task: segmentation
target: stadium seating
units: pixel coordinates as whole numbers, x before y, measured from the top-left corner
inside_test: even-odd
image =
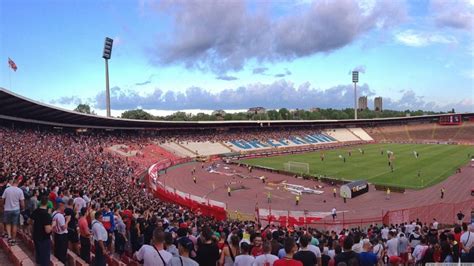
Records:
[[[356,141],[361,140],[361,139],[349,130],[344,128],[336,128],[338,129],[334,129],[326,130],[326,134],[327,134],[332,137],[339,141],[343,142],[348,141]]]
[[[218,142],[214,142],[207,141],[203,142],[190,142],[182,143],[182,145],[192,151],[197,151],[198,154],[201,155],[205,156],[219,154],[223,154],[231,152],[231,150],[225,146]]]
[[[166,142],[160,145],[162,146],[162,147],[171,152],[176,156],[181,157],[195,157],[197,154],[194,152],[184,147],[177,142]]]
[[[404,125],[380,126],[365,128],[365,130],[371,137],[377,141],[411,142],[467,142],[473,142],[474,128],[474,122],[465,122],[461,125],[451,125],[447,126],[434,123],[412,124]]]
[[[348,128],[348,130],[352,132],[355,135],[362,140],[367,141],[373,141],[373,138],[365,131],[361,128]]]

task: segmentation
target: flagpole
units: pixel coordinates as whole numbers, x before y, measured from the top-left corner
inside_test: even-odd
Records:
[[[12,70],[8,69],[9,75],[9,90],[12,91],[13,91],[11,84],[11,71]]]

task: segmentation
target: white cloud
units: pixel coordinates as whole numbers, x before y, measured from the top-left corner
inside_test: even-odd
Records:
[[[432,33],[410,30],[407,30],[396,33],[394,37],[396,41],[405,45],[415,47],[423,47],[428,46],[434,44],[454,44],[458,43],[457,39],[453,36],[440,34],[441,33]]]

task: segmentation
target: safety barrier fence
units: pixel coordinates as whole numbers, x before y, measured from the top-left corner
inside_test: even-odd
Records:
[[[214,217],[219,220],[223,220],[227,219],[226,204],[221,202],[201,197],[177,190],[177,189],[167,186],[159,180],[159,172],[172,166],[182,164],[192,160],[188,158],[178,159],[173,161],[168,159],[161,160],[150,167],[148,171],[147,185],[152,190],[155,195],[162,200],[178,204],[188,208],[197,213],[202,215]]]
[[[390,210],[380,210],[380,216],[376,216],[367,218],[348,218],[349,215],[344,212],[338,212],[337,217],[333,220],[329,212],[292,211],[284,210],[258,209],[256,214],[260,223],[264,224],[269,223],[277,224],[283,226],[306,226],[314,228],[321,228],[327,230],[339,231],[345,228],[363,227],[371,225],[394,224],[408,223],[417,220],[428,224],[436,219],[441,224],[446,224],[451,225],[458,222],[457,213],[462,212],[465,216],[463,222],[469,222],[471,218],[471,212],[474,208],[474,200],[471,199],[456,203],[439,203],[410,208]]]

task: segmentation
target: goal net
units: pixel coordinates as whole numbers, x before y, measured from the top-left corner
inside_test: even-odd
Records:
[[[309,172],[309,165],[308,163],[294,162],[290,162],[284,163],[284,167],[285,171],[297,173],[301,173],[308,174]]]

